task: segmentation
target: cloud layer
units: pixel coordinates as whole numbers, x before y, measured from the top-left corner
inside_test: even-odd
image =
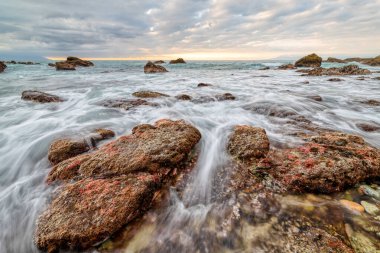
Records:
[[[279,56],[300,55],[311,52],[334,56],[345,55],[380,55],[380,19],[378,13],[380,9],[380,0],[363,1],[351,0],[311,0],[307,1],[295,0],[192,0],[144,1],[134,0],[130,1],[120,0],[107,1],[101,0],[42,0],[36,1],[22,0],[0,1],[0,54],[32,54],[46,56],[55,56],[76,55],[83,57],[158,57],[184,55],[190,58],[246,58],[255,59],[270,58]]]

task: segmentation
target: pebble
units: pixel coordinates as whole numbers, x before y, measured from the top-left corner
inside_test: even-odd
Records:
[[[366,201],[361,201],[361,205],[364,207],[365,211],[371,215],[374,215],[379,214],[380,211],[378,207],[377,206]]]
[[[344,207],[352,211],[362,213],[365,211],[364,207],[359,204],[355,202],[343,199],[339,201]]]

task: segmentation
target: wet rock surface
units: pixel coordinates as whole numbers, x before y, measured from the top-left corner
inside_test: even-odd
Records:
[[[150,91],[140,91],[132,93],[133,96],[141,98],[150,98],[165,97],[169,97],[169,95],[158,92]]]
[[[160,73],[169,72],[164,67],[153,63],[150,61],[148,61],[144,67],[144,73]]]
[[[7,67],[5,63],[1,61],[0,62],[0,73],[4,71]]]
[[[192,97],[190,95],[184,94],[180,94],[174,97],[180,100],[190,100],[188,101],[192,100]]]
[[[344,60],[332,57],[328,57],[328,60],[327,58],[326,62],[337,63],[346,63],[346,61]]]
[[[296,66],[294,67],[320,67],[322,62],[322,58],[317,55],[314,53],[309,55],[308,55],[296,61],[294,65]]]
[[[156,103],[152,103],[142,99],[114,99],[112,100],[107,100],[102,102],[101,105],[105,106],[106,107],[117,108],[121,108],[125,110],[130,110],[137,107],[142,106],[157,106],[157,104]]]
[[[341,76],[344,75],[367,75],[372,73],[369,70],[360,68],[356,65],[349,65],[347,66],[342,67],[338,68],[337,67],[329,68],[315,68],[306,72],[308,76],[314,76],[333,75]]]
[[[278,69],[283,70],[297,69],[296,68],[293,64],[285,64],[280,66],[279,65]]]
[[[183,58],[179,58],[175,60],[172,60],[168,63],[171,64],[185,64],[186,63]]]
[[[26,90],[28,91],[23,91],[22,94],[21,98],[24,100],[28,100],[41,103],[61,102],[65,101],[64,100],[58,96],[43,92],[34,90]]]

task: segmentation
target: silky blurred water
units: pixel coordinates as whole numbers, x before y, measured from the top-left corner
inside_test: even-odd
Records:
[[[226,161],[225,144],[232,127],[237,124],[248,124],[265,128],[272,143],[291,145],[299,141],[294,136],[283,134],[289,129],[297,130],[295,125],[285,123],[286,119],[273,121],[270,117],[243,108],[254,103],[265,102],[294,111],[322,127],[360,135],[368,142],[376,147],[380,147],[380,132],[364,132],[355,125],[364,122],[380,125],[380,107],[369,106],[361,102],[371,99],[380,100],[380,81],[372,78],[380,74],[375,73],[364,80],[357,80],[357,76],[344,76],[342,82],[328,82],[329,77],[306,77],[294,71],[267,70],[263,71],[258,69],[265,66],[278,67],[282,62],[190,62],[186,64],[170,65],[164,64],[170,72],[162,74],[144,74],[143,69],[145,62],[112,61],[102,62],[98,61],[92,68],[79,68],[75,71],[65,72],[56,71],[45,63],[38,65],[9,65],[5,72],[0,75],[0,252],[38,252],[33,243],[34,224],[38,215],[47,205],[52,189],[43,183],[50,167],[47,157],[48,147],[53,140],[62,137],[84,137],[93,130],[100,127],[114,130],[118,136],[128,134],[135,125],[142,123],[153,123],[160,118],[184,119],[198,128],[202,134],[202,139],[199,145],[201,151],[194,182],[185,195],[186,203],[199,207],[200,217],[209,208],[212,180],[218,166]],[[132,93],[140,90],[150,90],[166,93],[172,97],[151,99],[160,105],[156,107],[142,106],[129,111],[103,107],[98,104],[105,99],[133,98]],[[65,99],[63,103],[40,104],[21,100],[21,91],[35,89],[57,95]],[[237,99],[233,101],[198,103],[176,100],[174,96],[180,94],[187,94],[195,98],[203,96],[212,96],[227,92],[232,93]],[[196,88],[199,82],[214,84],[210,87]],[[323,100],[319,102],[308,98],[311,95],[320,95]],[[184,204],[180,201],[176,207],[184,216]],[[361,66],[378,72],[380,68]],[[323,63],[326,68],[339,65]]]

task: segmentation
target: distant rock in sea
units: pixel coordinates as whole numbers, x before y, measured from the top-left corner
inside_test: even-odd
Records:
[[[7,67],[7,65],[3,62],[0,61],[0,73],[4,71]]]
[[[325,62],[336,63],[347,63],[345,62],[347,61],[343,60],[337,58],[329,57],[328,58]]]
[[[367,75],[372,73],[369,70],[360,68],[356,65],[349,65],[344,67],[336,68],[337,67],[329,68],[321,68],[321,67],[310,70],[304,75],[314,76],[331,75],[335,75],[339,76],[344,75]]]
[[[314,53],[309,55],[308,55],[302,58],[297,61],[296,60],[295,66],[298,67],[320,67],[322,62],[322,58],[317,55]]]
[[[87,67],[94,66],[94,64],[90,61],[80,59],[80,58],[69,56],[66,61],[62,62],[56,62],[55,66],[56,68],[56,70],[75,70],[75,67],[79,66],[83,67]],[[49,64],[49,66],[53,66],[51,65]]]
[[[76,70],[75,67],[76,66],[67,62],[57,62],[55,65],[56,70]]]
[[[200,83],[196,86],[199,87],[205,87],[214,86],[212,84],[206,83]]]
[[[159,61],[155,61],[152,63],[157,64],[163,64],[166,62],[162,60],[157,60]]]
[[[277,68],[280,70],[285,70],[296,69],[296,67],[292,64],[284,64],[280,66]]]
[[[64,100],[58,96],[43,92],[34,90],[28,90],[22,92],[22,97],[20,97],[24,100],[28,100],[41,103],[59,102],[63,102]]]
[[[48,63],[48,66],[52,67],[56,67],[56,64],[54,63]]]
[[[354,58],[349,58],[345,59],[345,62],[358,62],[366,65],[375,66],[380,66],[380,55],[373,58],[362,58],[358,57]]]
[[[150,61],[148,61],[146,65],[144,67],[144,73],[161,73],[168,72],[163,66],[157,65]]]
[[[179,58],[175,60],[172,60],[168,63],[171,64],[185,64],[186,63],[183,58]]]

